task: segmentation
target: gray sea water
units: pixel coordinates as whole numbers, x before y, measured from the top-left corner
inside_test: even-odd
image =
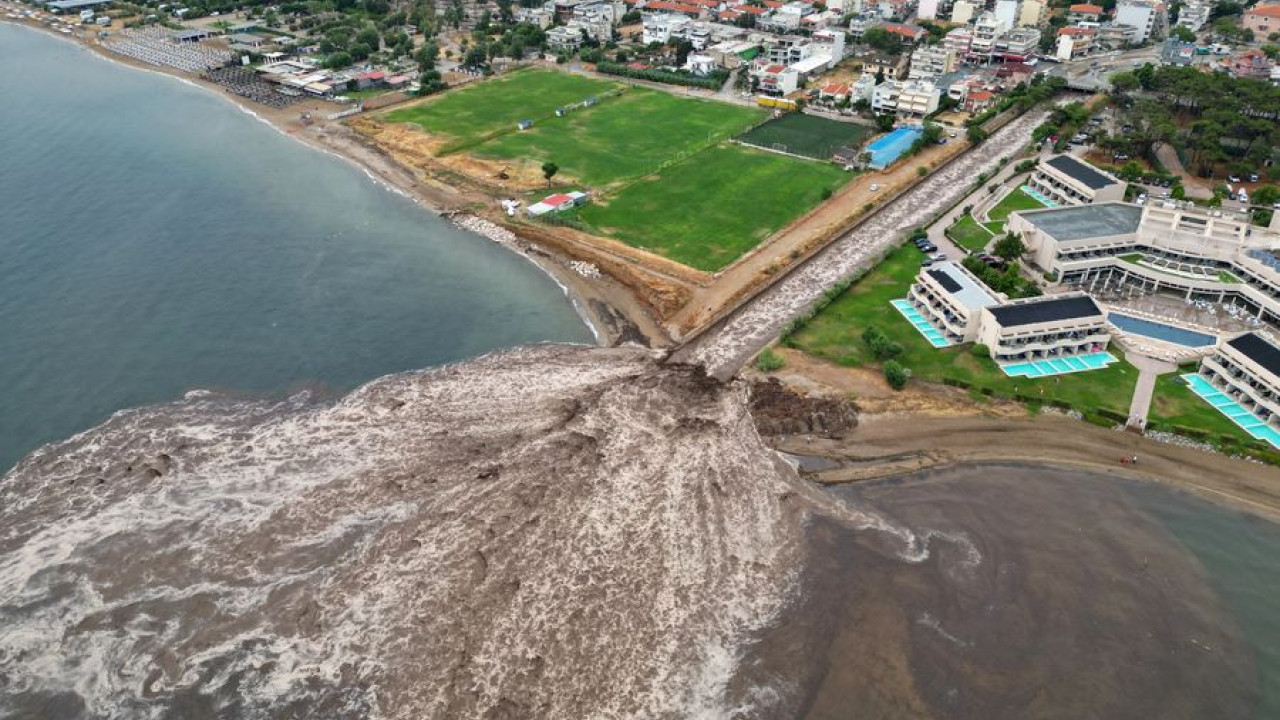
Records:
[[[369,179],[360,169],[286,137],[220,97],[175,80],[111,63],[67,41],[0,22],[0,253],[0,473],[36,447],[89,427],[119,409],[175,399],[190,389],[209,388],[254,395],[283,393],[308,385],[336,393],[387,373],[447,363],[499,348],[540,341],[590,342],[593,338],[558,285],[525,259],[484,239],[456,228]]]

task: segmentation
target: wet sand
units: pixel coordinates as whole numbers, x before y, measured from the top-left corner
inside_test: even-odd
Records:
[[[851,502],[877,510],[914,529],[966,538],[983,558],[973,564],[963,545],[935,536],[929,558],[920,564],[903,563],[872,533],[849,531],[823,519],[811,523],[803,599],[753,648],[734,687],[744,702],[765,686],[790,693],[795,718],[839,718],[1249,718],[1259,692],[1252,656],[1234,620],[1217,598],[1202,566],[1124,490],[1125,483],[1104,475],[1033,465],[979,465],[921,473],[832,491]]]

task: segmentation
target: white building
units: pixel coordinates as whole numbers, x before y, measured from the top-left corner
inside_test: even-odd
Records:
[[[1061,357],[1098,352],[1105,349],[1111,338],[1105,314],[1091,297],[1080,292],[1016,300],[983,308],[979,321],[977,341],[986,346],[992,358],[998,362],[1009,362]]]
[[[926,81],[888,81],[875,87],[872,93],[871,106],[875,113],[896,114],[911,116],[924,116],[936,111],[940,102],[941,92],[934,84]]]
[[[996,0],[994,8],[994,18],[1003,25],[1007,30],[1017,26],[1018,17],[1020,12],[1020,0]]]
[[[1000,300],[977,278],[960,264],[947,261],[937,263],[920,271],[908,294],[908,301],[954,344],[977,341],[981,311],[985,308],[999,304]]]
[[[1105,298],[1162,295],[1186,301],[1203,301],[1231,305],[1261,323],[1280,328],[1280,223],[1270,228],[1251,227],[1247,215],[1171,202],[1142,206],[1123,203],[1106,203],[1013,213],[1009,218],[1008,231],[1020,233],[1028,249],[1027,260],[1041,270],[1055,274],[1059,283]]]
[[[1204,358],[1198,374],[1273,430],[1280,431],[1280,349],[1275,342],[1258,333],[1249,332],[1229,340],[1220,340],[1213,352]]]
[[[1154,0],[1122,0],[1116,5],[1114,20],[1115,24],[1132,27],[1136,30],[1134,43],[1145,43],[1163,24],[1164,6]]]
[[[673,34],[681,35],[694,21],[684,14],[661,12],[663,13],[645,13],[642,17],[642,43],[647,44],[657,43],[664,44],[669,42]]]
[[[973,39],[973,34],[971,29],[966,27],[961,27],[950,30],[943,39],[942,46],[953,51],[958,58],[965,58],[970,52]]]
[[[1023,57],[1029,57],[1037,51],[1042,34],[1038,28],[1023,27],[1007,32],[997,40],[996,49],[998,53]]]
[[[908,79],[930,79],[954,72],[958,64],[957,56],[955,52],[941,45],[931,46],[919,46],[912,52]]]
[[[1075,205],[1123,200],[1126,185],[1121,180],[1070,155],[1061,154],[1039,163],[1028,181],[1028,186],[1058,205]]]
[[[970,49],[970,53],[974,55],[989,55],[995,52],[997,42],[1001,36],[1011,28],[994,15],[990,13],[985,13],[974,22],[973,30],[974,34]]]
[[[1047,20],[1047,4],[1041,0],[1022,0],[1021,7],[1017,23],[1017,27],[1038,27]]]
[[[1194,32],[1198,31],[1208,23],[1213,7],[1213,3],[1196,0],[1183,6],[1179,12],[1177,25],[1187,28]]]
[[[950,19],[952,23],[959,25],[967,24],[973,19],[983,6],[974,0],[956,0],[952,8]]]

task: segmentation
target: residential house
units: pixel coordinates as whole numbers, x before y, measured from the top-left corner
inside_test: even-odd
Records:
[[[1017,23],[1017,27],[1038,27],[1047,21],[1048,16],[1047,7],[1047,3],[1042,0],[1022,0],[1021,6]]]
[[[683,35],[684,29],[693,23],[692,19],[686,15],[667,12],[645,12],[642,16],[642,42],[647,45],[655,43],[664,44],[669,42],[673,34]]]
[[[546,41],[549,48],[554,51],[568,53],[575,51],[583,45],[583,35],[579,28],[566,25],[553,27],[546,34]]]
[[[997,41],[1011,28],[1006,25],[991,13],[985,13],[974,22],[974,35],[970,50],[970,55],[981,56],[988,56],[995,53]]]
[[[864,58],[862,72],[873,75],[882,74],[886,80],[898,80],[907,77],[909,58],[905,56],[880,55],[871,55]]]
[[[800,79],[799,73],[793,68],[778,64],[757,64],[755,74],[758,80],[758,89],[762,92],[769,95],[786,95],[798,90]]]
[[[882,19],[889,21],[904,21],[915,16],[918,5],[916,0],[876,0],[875,11]]]
[[[1119,49],[1137,42],[1137,30],[1134,26],[1120,24],[1112,22],[1098,24],[1094,29],[1095,33],[1094,38],[1095,46],[1103,48]]]
[[[819,88],[819,101],[835,105],[842,103],[850,97],[851,89],[849,84],[845,83],[828,83]]]
[[[1087,55],[1093,51],[1093,41],[1096,30],[1092,28],[1076,27],[1067,27],[1059,29],[1056,41],[1056,49],[1055,56],[1061,61],[1068,61]]]
[[[1264,80],[1270,80],[1272,63],[1268,57],[1260,49],[1252,48],[1233,55],[1230,62],[1230,74],[1237,78],[1248,78]]]
[[[986,90],[973,90],[968,92],[962,104],[963,109],[969,113],[978,114],[986,110],[995,105],[996,101],[996,97],[994,93]]]
[[[930,114],[937,110],[941,96],[940,90],[929,81],[918,80],[914,81],[888,81],[875,87],[872,94],[871,107],[877,113],[892,113],[911,116],[922,116]]]
[[[1280,4],[1267,4],[1252,8],[1244,13],[1242,24],[1245,29],[1252,30],[1257,38],[1267,38],[1271,33],[1280,32]]]
[[[997,39],[995,49],[997,54],[1002,55],[1008,61],[1021,62],[1029,58],[1037,52],[1042,34],[1039,28],[1022,27],[1009,31]]]
[[[928,31],[924,28],[919,26],[899,23],[885,23],[881,27],[885,30],[897,36],[906,43],[912,45],[919,43],[928,36]]]
[[[1068,7],[1067,22],[1072,25],[1076,25],[1083,22],[1100,22],[1104,9],[1101,5],[1087,4],[1073,4]]]

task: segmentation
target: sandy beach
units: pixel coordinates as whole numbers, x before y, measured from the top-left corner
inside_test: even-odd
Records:
[[[338,120],[327,120],[330,115],[349,109],[348,105],[310,98],[285,108],[269,107],[232,93],[226,88],[194,74],[156,66],[107,50],[92,33],[97,27],[64,34],[36,20],[0,17],[0,21],[35,29],[76,44],[111,62],[174,78],[217,94],[280,132],[317,150],[351,161],[376,182],[411,199],[433,213],[450,219],[454,224],[499,243],[524,256],[553,278],[565,291],[602,346],[630,342],[658,348],[668,342],[666,333],[630,289],[607,274],[555,249],[523,240],[494,221],[498,219],[491,197],[415,175]],[[30,7],[0,3],[0,10],[25,11]]]

